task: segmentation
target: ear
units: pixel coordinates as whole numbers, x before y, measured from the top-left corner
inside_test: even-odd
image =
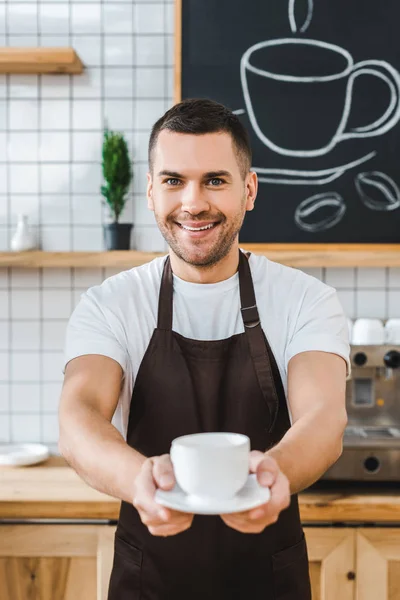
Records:
[[[147,194],[146,192],[147,198],[148,208],[153,211],[154,211],[153,192],[153,186],[152,177],[150,172],[148,172],[147,175]]]
[[[257,175],[254,171],[250,171],[247,176],[245,185],[246,197],[246,203],[245,205],[246,211],[250,211],[254,209],[254,205],[257,194],[258,188],[258,180]]]

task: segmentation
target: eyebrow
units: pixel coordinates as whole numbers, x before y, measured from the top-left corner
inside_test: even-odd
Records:
[[[228,171],[224,170],[217,171],[213,171],[209,172],[203,174],[203,179],[210,179],[219,177],[223,177],[232,178],[232,174]],[[173,178],[185,179],[184,175],[174,171],[163,170],[158,173],[159,177],[167,176]]]

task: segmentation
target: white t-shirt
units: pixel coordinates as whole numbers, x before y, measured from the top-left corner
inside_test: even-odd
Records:
[[[125,372],[119,401],[113,422],[125,438],[127,429],[131,397],[136,375],[157,323],[158,302],[164,256],[110,277],[100,285],[89,288],[82,296],[69,321],[67,329],[65,351],[65,364],[75,357],[91,354],[105,355],[117,361]],[[299,270],[276,263],[263,256],[251,254],[249,262],[261,324],[275,357],[286,394],[287,388],[287,368],[289,360],[299,352],[315,350],[341,355],[347,362],[347,376],[350,372],[348,329],[346,318],[335,289]],[[192,283],[173,275],[173,330],[188,338],[202,340],[215,340],[228,338],[244,331],[240,308],[238,272],[222,282],[208,284]]]

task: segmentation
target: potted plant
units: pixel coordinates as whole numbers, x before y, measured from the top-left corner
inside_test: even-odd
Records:
[[[128,148],[126,141],[122,133],[110,131],[106,128],[104,132],[102,151],[102,171],[106,184],[101,186],[101,192],[108,207],[112,222],[104,224],[104,235],[105,245],[107,250],[123,250],[130,249],[130,242],[131,232],[133,225],[132,223],[119,223],[119,219],[126,203],[128,191],[133,177],[132,166]]]

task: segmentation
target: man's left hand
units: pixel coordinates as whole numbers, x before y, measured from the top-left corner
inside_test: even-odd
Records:
[[[238,531],[245,533],[260,533],[269,525],[276,522],[281,511],[290,506],[290,487],[288,479],[280,469],[275,459],[258,451],[252,451],[250,454],[250,473],[256,473],[258,482],[262,486],[270,488],[271,495],[269,501],[263,505],[247,511],[237,513],[221,515],[222,520],[230,527]]]

